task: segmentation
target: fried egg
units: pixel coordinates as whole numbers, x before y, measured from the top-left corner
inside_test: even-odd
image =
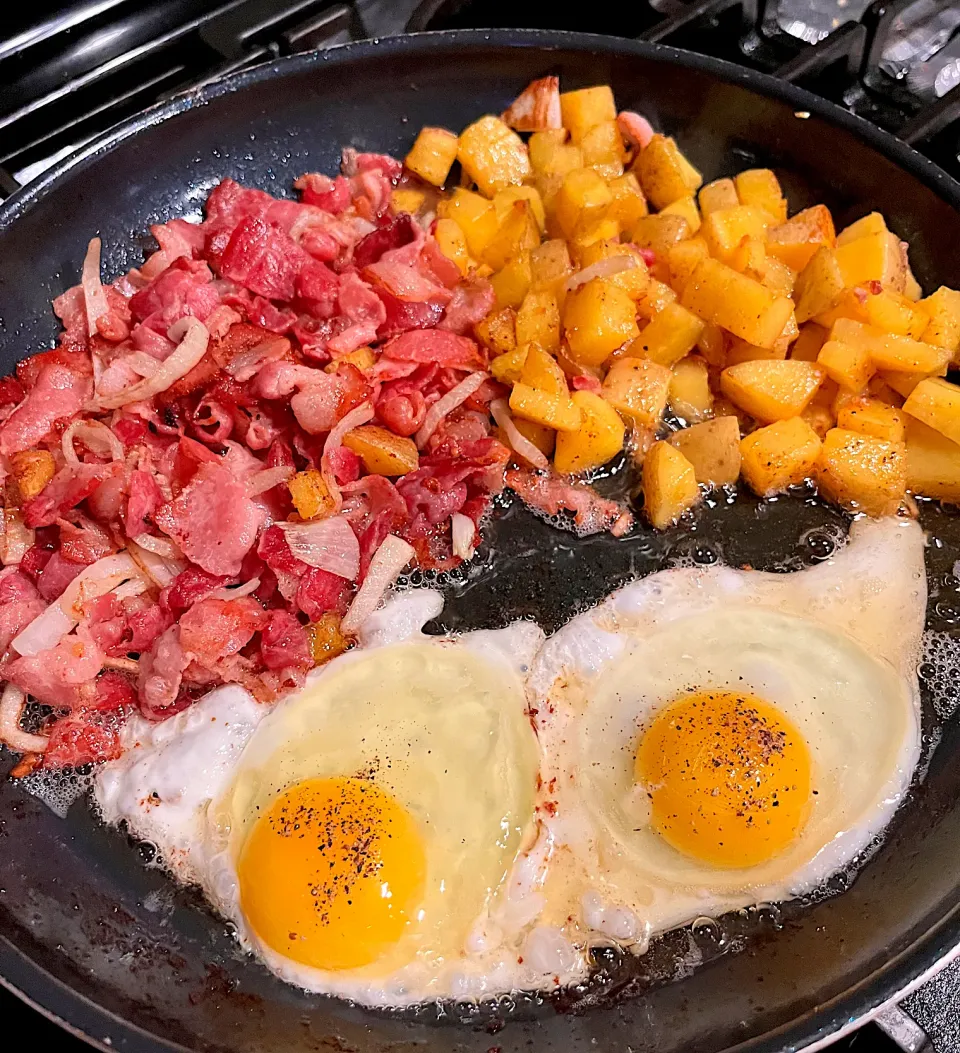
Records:
[[[400,1005],[445,997],[466,998],[569,982],[586,972],[586,958],[553,929],[537,926],[545,864],[533,815],[540,755],[529,717],[525,679],[544,634],[530,622],[443,639],[424,635],[420,629],[443,605],[438,593],[414,590],[396,597],[366,622],[359,648],[327,664],[299,691],[270,710],[237,686],[220,687],[186,711],[156,726],[137,719],[125,729],[127,752],[97,775],[95,796],[106,822],[124,821],[133,833],[157,846],[162,860],[181,881],[200,885],[212,905],[234,925],[241,942],[281,978],[308,990],[335,994],[370,1005]]]
[[[849,864],[884,830],[908,788],[921,748],[916,670],[926,602],[922,531],[914,521],[886,520],[854,522],[848,543],[826,562],[793,574],[772,574],[719,567],[667,570],[628,585],[567,624],[541,648],[530,683],[538,696],[536,724],[544,759],[538,815],[550,848],[541,925],[555,924],[578,948],[609,939],[642,951],[652,934],[707,916],[811,892]]]

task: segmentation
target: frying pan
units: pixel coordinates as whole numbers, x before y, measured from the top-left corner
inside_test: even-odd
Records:
[[[790,1050],[826,1039],[901,992],[960,943],[960,722],[942,721],[924,699],[925,775],[856,879],[839,876],[817,900],[755,910],[666,935],[641,959],[602,958],[596,984],[549,999],[509,998],[492,1005],[435,1007],[401,1013],[369,1012],[285,986],[240,953],[222,924],[190,890],[177,889],[150,861],[149,850],[98,824],[82,800],[59,819],[15,782],[0,785],[0,978],[37,1007],[104,1048],[141,1053],[192,1050],[222,1053],[288,1053],[329,1050],[363,1053],[466,1053]],[[775,167],[795,209],[824,200],[842,225],[876,207],[911,245],[915,273],[926,288],[960,284],[960,187],[935,166],[879,130],[790,85],[714,60],[655,45],[575,34],[509,31],[440,33],[363,43],[275,62],[166,102],[112,131],[13,197],[0,210],[0,292],[3,371],[55,337],[51,298],[76,280],[88,238],[99,231],[109,277],[142,260],[148,223],[196,212],[210,187],[225,175],[284,196],[302,171],[334,171],[342,143],[401,155],[424,123],[460,128],[483,112],[498,112],[532,78],[559,72],[567,88],[610,82],[621,105],[647,113],[711,179],[755,164]],[[448,604],[434,631],[498,626],[515,617],[535,616],[548,632],[625,581],[681,559],[788,571],[825,557],[845,519],[809,496],[762,503],[743,497],[704,505],[694,521],[658,537],[642,526],[624,541],[563,535],[515,506],[499,509],[474,567],[443,584]],[[929,503],[920,512],[929,531],[930,627],[950,632],[960,618],[960,585],[951,570],[960,549],[960,519]],[[622,472],[603,483],[616,490]]]

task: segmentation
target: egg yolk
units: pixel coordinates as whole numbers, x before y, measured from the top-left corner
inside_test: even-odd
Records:
[[[739,868],[760,864],[778,855],[791,843],[806,819],[811,797],[811,766],[808,748],[797,728],[774,706],[751,695],[725,691],[703,691],[684,696],[663,709],[642,737],[636,755],[635,776],[651,798],[653,826],[670,845],[687,856],[718,867]]]
[[[322,778],[303,781],[287,789],[254,824],[237,864],[242,912],[260,938],[278,954],[324,971],[350,969],[371,964],[399,938],[422,897],[427,867],[423,842],[412,816],[390,795],[370,781],[356,778]]]

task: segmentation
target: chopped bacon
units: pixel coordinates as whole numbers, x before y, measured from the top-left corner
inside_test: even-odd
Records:
[[[512,469],[507,472],[506,483],[529,506],[551,517],[565,510],[573,513],[575,524],[580,534],[591,534],[607,530],[619,537],[626,533],[633,525],[633,515],[616,502],[601,498],[585,484],[570,482],[555,474],[541,475],[527,469]]]
[[[5,651],[14,637],[45,609],[46,604],[41,598],[34,583],[23,573],[16,572],[5,576],[0,582],[0,649]]]
[[[386,310],[382,301],[369,285],[352,273],[340,277],[337,305],[339,313],[349,321],[350,325],[340,333],[330,339],[326,350],[335,357],[348,354],[363,346],[375,343],[379,329],[386,320]]]
[[[84,570],[84,564],[67,559],[59,549],[50,554],[38,577],[38,590],[44,601],[51,602],[59,597],[74,578]]]
[[[309,668],[313,663],[309,640],[306,631],[293,614],[286,611],[276,610],[268,613],[261,632],[260,650],[263,663],[268,669],[275,670],[285,669],[290,667]]]
[[[301,191],[301,199],[305,204],[315,206],[335,215],[339,215],[347,209],[351,202],[350,183],[343,175],[334,178],[318,173],[308,173],[296,180],[294,184],[295,188]]]
[[[165,335],[168,328],[180,318],[192,316],[203,322],[220,303],[220,296],[212,281],[212,274],[208,265],[180,255],[145,288],[134,295],[130,301],[130,309],[134,317],[148,327]]]
[[[487,364],[485,356],[474,340],[443,330],[429,330],[405,333],[390,340],[383,348],[383,357],[401,361],[432,364],[471,371],[486,369]]]
[[[581,374],[571,378],[570,385],[576,391],[587,391],[599,395],[601,391],[602,387],[598,378],[592,375],[586,374]]]
[[[414,330],[428,330],[439,322],[445,310],[445,304],[441,301],[407,302],[395,297],[385,289],[377,288],[376,292],[384,305],[386,317],[378,332],[378,338],[385,339]]]
[[[179,618],[180,646],[195,659],[210,664],[221,658],[236,654],[248,643],[265,622],[265,611],[252,597],[242,597],[235,600],[207,598],[197,602]]]
[[[42,758],[43,769],[59,769],[112,760],[121,755],[120,731],[129,714],[135,710],[136,696],[132,682],[120,672],[107,670],[95,682],[95,694],[92,705],[82,705],[55,723],[51,729],[47,747]]]
[[[7,456],[36,446],[46,437],[57,421],[67,420],[78,414],[90,392],[90,381],[87,377],[58,362],[53,361],[42,366],[34,382],[26,385],[30,389],[24,399],[0,427],[0,453]]]
[[[227,583],[228,577],[210,574],[196,566],[190,566],[178,575],[164,592],[162,602],[172,611],[183,611]]]
[[[58,551],[66,560],[83,565],[90,565],[107,555],[113,553],[116,549],[107,531],[90,519],[80,513],[74,512],[67,518],[59,520],[60,534],[60,547]]]
[[[244,219],[236,226],[220,257],[219,269],[222,276],[268,299],[291,300],[295,294],[298,278],[306,265],[322,266],[308,256],[287,234],[257,217],[252,216]]]
[[[127,498],[124,516],[124,524],[127,535],[132,538],[149,531],[152,524],[153,516],[163,502],[163,495],[153,475],[148,472],[138,470],[131,473],[127,489]]]
[[[39,495],[25,502],[23,509],[24,520],[28,527],[50,526],[85,499],[92,495],[102,483],[119,472],[120,466],[116,461],[105,465],[82,463],[75,465],[67,465],[54,476]]]
[[[465,281],[457,286],[445,311],[443,318],[439,324],[442,329],[461,334],[470,333],[475,325],[484,319],[494,309],[496,298],[492,285],[485,279],[475,279],[470,281]]]
[[[150,650],[140,657],[138,679],[138,694],[141,713],[150,720],[162,720],[190,705],[190,698],[180,692],[184,672],[189,661],[179,641],[179,628],[173,624],[157,638]]]
[[[19,403],[24,399],[25,395],[23,387],[15,377],[11,376],[0,378],[0,407]]]
[[[422,234],[418,230],[412,217],[407,213],[400,213],[389,222],[373,231],[358,242],[354,248],[353,263],[359,269],[366,268],[379,261],[386,252],[400,248],[416,241]]]

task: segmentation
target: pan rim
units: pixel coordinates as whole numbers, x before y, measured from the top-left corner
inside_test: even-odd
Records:
[[[783,102],[853,134],[912,175],[955,209],[960,210],[960,184],[931,160],[872,123],[797,86],[727,61],[656,43],[611,36],[555,30],[472,30],[422,32],[351,42],[324,50],[275,59],[223,77],[158,103],[107,130],[60,161],[0,204],[0,234],[57,186],[63,178],[79,166],[109,152],[132,136],[216,99],[266,81],[301,73],[324,63],[347,64],[369,57],[396,56],[462,48],[562,49],[633,56],[706,73],[722,81]],[[781,1053],[821,1046],[871,1019],[881,1008],[907,995],[925,977],[947,963],[960,947],[960,902],[896,956],[835,997],[779,1027],[729,1047],[727,1053]],[[0,936],[0,984],[69,1032],[107,1052],[122,1048],[132,1053],[188,1053],[187,1048],[129,1022],[53,975],[7,938]]]

